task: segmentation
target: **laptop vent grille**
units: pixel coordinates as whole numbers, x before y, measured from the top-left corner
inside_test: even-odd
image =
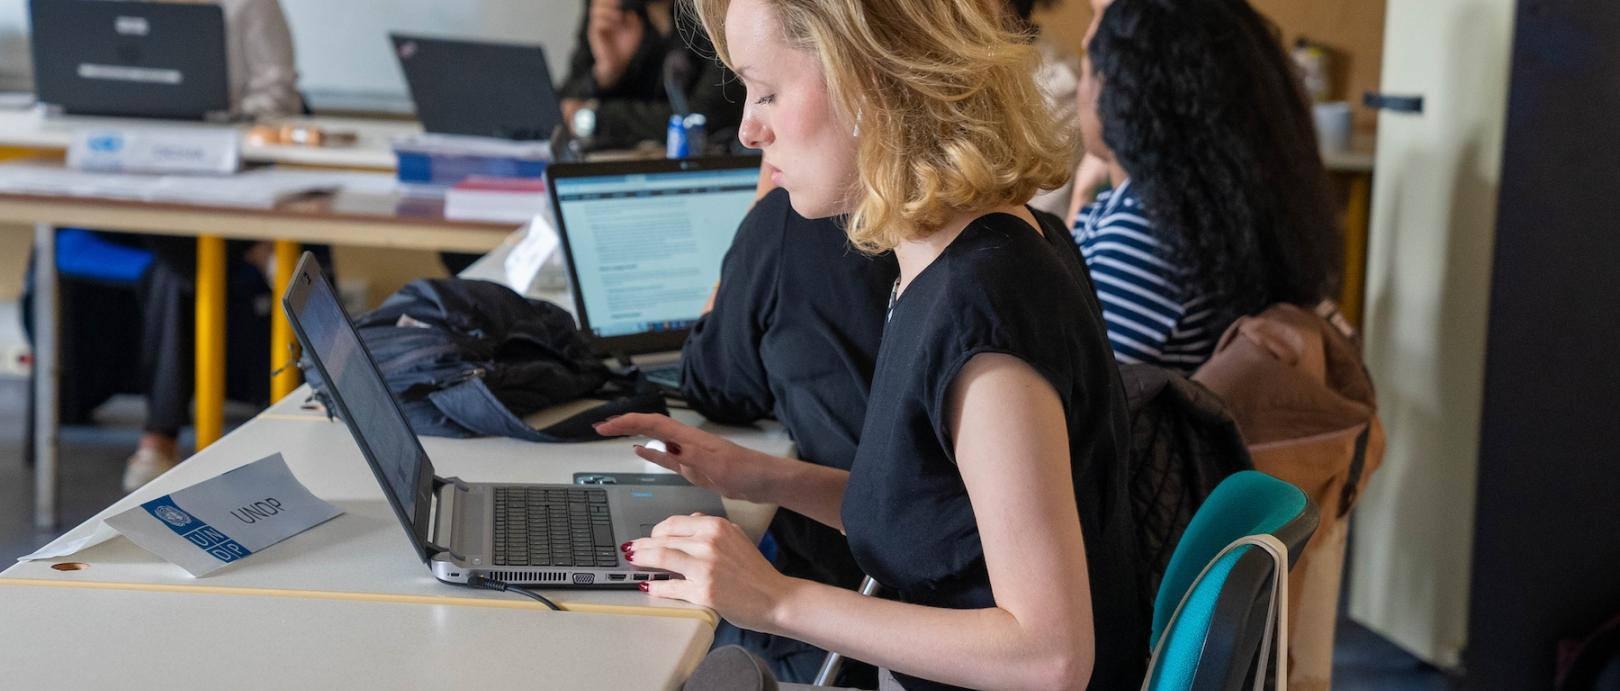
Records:
[[[564,572],[542,571],[489,571],[488,578],[506,583],[545,583],[550,582],[563,583],[568,582],[568,574]]]

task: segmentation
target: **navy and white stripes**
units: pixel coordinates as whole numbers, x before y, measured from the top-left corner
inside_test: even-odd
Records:
[[[1210,356],[1223,325],[1210,323],[1213,313],[1206,295],[1189,295],[1165,246],[1158,240],[1127,179],[1113,190],[1100,193],[1095,203],[1083,207],[1074,221],[1073,236],[1081,251],[1102,306],[1111,346],[1119,363],[1150,363],[1188,376]]]

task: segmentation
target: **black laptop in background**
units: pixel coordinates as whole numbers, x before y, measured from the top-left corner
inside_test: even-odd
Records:
[[[91,0],[30,0],[30,15],[36,100],[57,113],[222,121],[230,117],[229,87],[223,10],[217,5]]]
[[[428,133],[482,136],[516,140],[546,140],[563,119],[544,51],[541,46],[458,40],[391,34],[395,55],[403,71],[420,122]]]

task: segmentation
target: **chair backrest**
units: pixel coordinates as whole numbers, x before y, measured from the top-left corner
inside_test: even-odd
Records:
[[[1273,576],[1274,560],[1264,549],[1250,545],[1241,545],[1219,557],[1188,591],[1180,612],[1165,632],[1165,640],[1149,667],[1146,688],[1152,691],[1231,691],[1248,688],[1251,673],[1264,673],[1255,664],[1262,639],[1267,632],[1267,612],[1275,584]]]
[[[1258,471],[1243,471],[1231,475],[1221,482],[1198,510],[1177,544],[1155,598],[1151,644],[1157,644],[1177,606],[1189,592],[1200,572],[1224,549],[1234,541],[1247,536],[1265,534],[1274,536],[1287,547],[1291,564],[1317,527],[1318,517],[1307,496],[1295,486]]]

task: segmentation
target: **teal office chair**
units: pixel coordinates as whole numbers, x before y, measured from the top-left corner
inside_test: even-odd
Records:
[[[1226,478],[1200,507],[1176,547],[1155,600],[1152,635],[1154,651],[1145,688],[1155,691],[1233,691],[1249,687],[1275,665],[1286,665],[1270,651],[1268,637],[1280,621],[1286,621],[1286,572],[1277,573],[1283,558],[1290,568],[1317,526],[1318,514],[1303,492],[1291,484],[1256,471],[1242,471]],[[1273,556],[1265,546],[1232,543],[1262,535],[1285,553]]]

